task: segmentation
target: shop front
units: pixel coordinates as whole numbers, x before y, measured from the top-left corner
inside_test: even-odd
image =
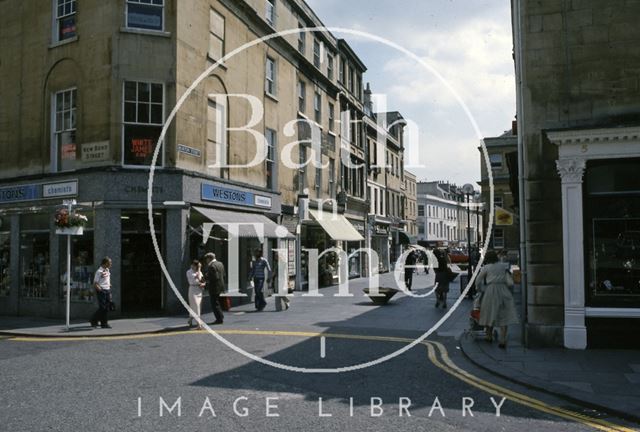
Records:
[[[364,274],[366,274],[366,262],[367,258],[365,253],[361,250],[365,247],[364,236],[365,238],[365,224],[363,220],[352,218],[351,217],[347,219],[352,225],[363,239],[362,241],[350,241],[346,242],[346,251],[349,257],[349,278],[356,278],[360,277]]]
[[[387,273],[390,269],[389,242],[389,224],[377,222],[374,226],[371,236],[371,247],[378,255],[378,269],[379,273]]]
[[[355,251],[363,245],[364,237],[344,215],[331,212],[309,209],[310,218],[304,222],[303,227],[302,244],[304,248],[316,248],[320,254],[327,249],[334,247],[342,250],[348,255],[350,250]],[[319,268],[319,286],[325,286],[338,283],[341,266],[346,266],[348,277],[358,277],[351,274],[360,275],[362,262],[360,254],[355,254],[353,259],[342,260],[337,253],[331,252],[322,256],[317,264]],[[304,280],[308,280],[308,255],[303,253],[302,259],[303,273]]]
[[[564,253],[564,294],[565,304],[564,343],[566,347],[579,349],[603,347],[640,348],[637,336],[640,326],[640,178],[637,174],[640,169],[640,128],[607,129],[558,131],[549,133],[549,138],[559,146],[558,171],[562,180],[563,233]]]

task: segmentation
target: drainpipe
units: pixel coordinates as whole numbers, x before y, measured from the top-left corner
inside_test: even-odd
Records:
[[[526,330],[528,306],[527,248],[526,250],[527,228],[525,182],[527,178],[526,172],[527,168],[524,144],[523,85],[523,78],[522,63],[523,59],[522,36],[523,27],[522,22],[522,0],[513,0],[514,53],[515,57],[516,91],[517,115],[517,136],[518,166],[519,214],[520,254],[521,284],[521,294],[522,298],[521,303],[521,335],[524,346],[528,346]]]

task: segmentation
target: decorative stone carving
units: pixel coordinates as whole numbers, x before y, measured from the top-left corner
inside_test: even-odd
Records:
[[[586,160],[582,158],[564,158],[556,161],[557,170],[562,179],[562,183],[581,183],[586,166]]]

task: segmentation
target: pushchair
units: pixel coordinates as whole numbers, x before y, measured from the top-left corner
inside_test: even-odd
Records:
[[[485,337],[485,331],[484,327],[479,324],[481,303],[483,292],[479,291],[473,296],[473,305],[470,312],[469,322],[470,324],[469,331],[474,338],[481,337]]]

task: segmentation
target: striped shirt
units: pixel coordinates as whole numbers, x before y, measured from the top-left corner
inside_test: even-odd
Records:
[[[263,256],[254,262],[252,269],[252,277],[255,279],[266,279],[266,272],[271,272],[271,269],[267,260]]]

